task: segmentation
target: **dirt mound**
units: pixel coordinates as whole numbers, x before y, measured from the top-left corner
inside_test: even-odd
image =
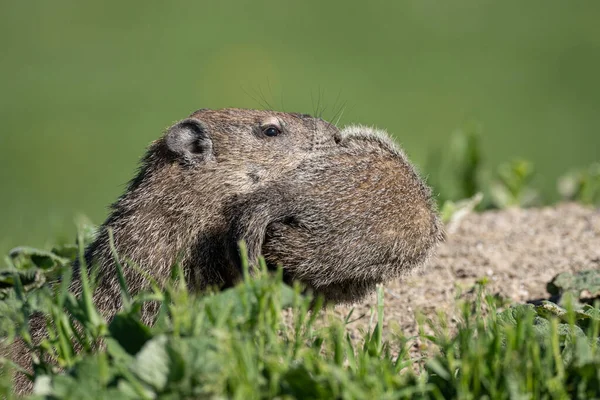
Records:
[[[385,327],[397,327],[406,335],[410,336],[418,333],[414,313],[420,311],[427,316],[433,316],[437,312],[446,313],[450,321],[455,312],[454,305],[457,296],[473,287],[477,280],[487,277],[489,291],[511,302],[523,302],[549,297],[546,288],[547,283],[556,275],[562,272],[574,272],[589,269],[600,268],[600,210],[570,203],[536,209],[512,209],[469,214],[463,218],[448,236],[447,241],[438,249],[437,256],[427,265],[404,279],[389,283],[385,288]],[[375,295],[356,305],[352,319],[364,315],[365,317],[349,325],[353,332],[368,325],[371,307],[376,305]],[[348,306],[337,306],[334,312],[342,318],[346,316],[352,307]]]

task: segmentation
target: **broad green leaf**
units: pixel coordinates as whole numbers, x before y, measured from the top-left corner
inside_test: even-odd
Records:
[[[170,358],[167,349],[168,338],[164,335],[160,335],[147,342],[137,354],[135,361],[131,367],[131,372],[137,376],[148,385],[152,387],[157,391],[163,390],[167,386],[170,369]]]
[[[592,299],[600,297],[600,269],[595,269],[591,270],[586,270],[575,273],[565,272],[557,275],[547,285],[547,289],[550,294],[557,295],[562,295],[568,292],[572,292],[579,298]]]
[[[112,338],[116,340],[122,348],[132,355],[137,354],[140,350],[152,337],[150,328],[142,323],[137,315],[131,314],[120,313],[115,315],[108,328]]]

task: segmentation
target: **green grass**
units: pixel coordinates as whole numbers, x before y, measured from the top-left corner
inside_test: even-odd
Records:
[[[102,318],[91,300],[91,283],[84,272],[83,296],[78,300],[67,291],[68,277],[52,291],[46,287],[25,293],[17,275],[42,264],[50,276],[64,261],[26,249],[10,258],[15,291],[5,293],[0,325],[6,336],[16,334],[28,340],[28,330],[14,321],[23,321],[32,309],[45,312],[49,337],[38,345],[30,344],[39,361],[49,354],[65,372],[59,372],[52,364],[37,362],[34,373],[36,398],[61,399],[101,398],[124,399],[234,398],[239,399],[269,398],[364,399],[526,398],[535,399],[600,398],[600,309],[586,305],[577,307],[567,301],[564,309],[550,302],[539,306],[524,305],[497,312],[495,299],[485,294],[485,282],[478,284],[475,298],[458,306],[462,310],[456,330],[451,328],[443,315],[437,321],[423,321],[420,340],[434,350],[422,359],[410,359],[409,350],[415,339],[391,332],[383,332],[383,293],[380,289],[373,324],[357,342],[350,339],[342,321],[331,318],[317,324],[322,303],[282,283],[280,274],[267,273],[265,267],[258,277],[251,280],[246,272],[244,283],[224,292],[193,295],[187,291],[180,269],[175,268],[165,291],[155,286],[145,293],[131,297],[123,281],[122,292],[125,308],[109,323]],[[160,307],[155,324],[147,327],[140,321],[140,309],[146,301],[157,301]],[[5,377],[0,382],[1,395],[11,398],[9,383]],[[283,308],[293,309],[292,323],[286,324],[282,316]],[[56,248],[65,256],[66,248]]]

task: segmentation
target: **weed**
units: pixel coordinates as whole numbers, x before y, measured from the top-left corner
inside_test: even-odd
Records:
[[[577,201],[585,204],[600,205],[600,163],[594,163],[586,168],[573,171],[566,174],[559,179],[558,186],[558,190],[564,200]]]
[[[444,318],[437,322],[429,321],[432,334],[421,333],[421,339],[438,350],[434,355],[414,360],[409,357],[410,340],[400,335],[383,339],[383,289],[379,288],[374,324],[358,342],[349,336],[342,321],[332,318],[325,324],[316,324],[323,302],[301,294],[298,286],[292,288],[282,283],[282,273],[268,273],[263,261],[258,277],[250,278],[246,269],[244,283],[220,293],[193,294],[188,292],[180,267],[174,266],[171,279],[163,291],[154,286],[144,293],[132,296],[122,278],[121,291],[126,307],[109,322],[105,321],[91,301],[91,282],[84,283],[82,297],[76,298],[66,290],[69,279],[68,273],[53,291],[44,286],[27,292],[16,273],[14,290],[0,304],[6,310],[0,321],[14,321],[21,317],[17,333],[28,343],[36,356],[33,376],[37,398],[65,399],[96,398],[128,399],[221,398],[397,398],[401,399],[488,398],[598,398],[600,394],[600,309],[588,305],[578,308],[568,304],[563,308],[551,303],[513,307],[496,312],[497,299],[485,294],[483,281],[476,286],[477,298],[461,305],[462,313],[456,327],[451,328]],[[32,343],[23,324],[33,309],[46,314],[47,338],[37,345]],[[159,303],[159,311],[153,326],[141,323],[141,307],[149,300]],[[34,257],[38,252],[22,252],[21,265],[29,265]],[[10,382],[4,377],[0,382],[0,391],[9,396]],[[282,309],[291,308],[292,320],[282,318]],[[85,266],[81,278],[87,280]]]

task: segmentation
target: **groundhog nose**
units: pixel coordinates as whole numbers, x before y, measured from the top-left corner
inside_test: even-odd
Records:
[[[342,140],[342,135],[340,131],[336,131],[333,136],[333,139],[336,144],[339,144]]]

